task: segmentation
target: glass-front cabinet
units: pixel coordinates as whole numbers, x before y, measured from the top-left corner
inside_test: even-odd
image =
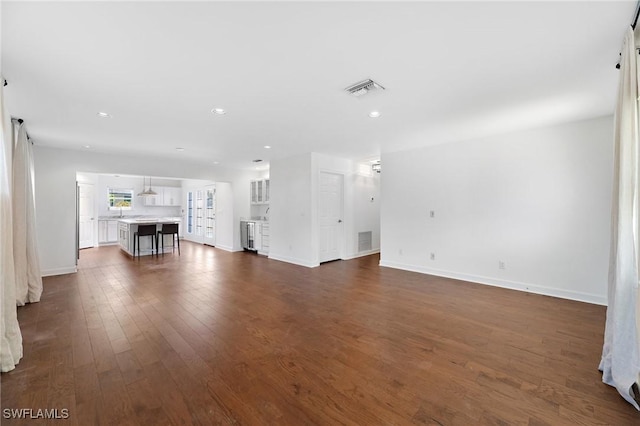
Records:
[[[251,204],[268,204],[270,196],[269,193],[269,179],[264,179],[260,180],[255,180],[250,182]]]

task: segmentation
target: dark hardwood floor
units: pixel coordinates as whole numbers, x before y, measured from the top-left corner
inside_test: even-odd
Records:
[[[185,242],[181,254],[130,260],[116,246],[82,250],[78,274],[45,278],[42,302],[18,308],[24,339],[24,358],[14,371],[1,375],[2,424],[46,424],[46,420],[6,420],[4,409],[69,409],[69,419],[47,421],[51,424],[98,425],[229,424],[326,425],[479,424],[527,425],[597,424],[640,425],[640,415],[610,387],[603,384],[597,368],[601,352],[605,314],[604,307],[378,267],[378,256],[329,263],[310,270],[248,253],[233,253]]]

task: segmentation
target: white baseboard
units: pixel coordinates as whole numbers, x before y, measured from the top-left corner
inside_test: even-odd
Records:
[[[77,273],[77,268],[74,264],[74,266],[67,267],[55,268],[43,270],[41,272],[42,277],[61,275],[75,273]]]
[[[343,257],[342,260],[348,260],[357,258],[367,256],[374,254],[380,253],[380,249],[372,249],[374,250],[370,250],[361,252]]]
[[[233,247],[229,246],[220,245],[216,245],[215,247],[222,250],[230,252],[234,252],[239,250],[234,250]]]
[[[311,268],[319,266],[319,263],[312,263],[305,260],[293,258],[288,257],[284,256],[269,254],[268,258],[271,259],[284,262],[295,264],[297,265]]]
[[[397,262],[380,260],[379,266],[387,267],[454,279],[480,284],[510,289],[583,302],[607,306],[607,301],[606,297],[593,294],[552,288],[533,284],[499,279],[441,270],[422,267],[423,266],[404,264]]]
[[[270,254],[268,254],[269,259],[281,261],[298,265],[312,268],[321,265],[318,263],[314,263],[299,259],[290,257]],[[346,256],[341,258],[341,260],[348,260],[366,256],[373,254],[379,253],[381,251],[378,249],[368,251],[359,253],[352,255]]]

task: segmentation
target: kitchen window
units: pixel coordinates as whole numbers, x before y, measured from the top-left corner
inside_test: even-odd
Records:
[[[133,206],[133,196],[134,190],[132,189],[108,188],[108,202],[109,210],[131,210]]]

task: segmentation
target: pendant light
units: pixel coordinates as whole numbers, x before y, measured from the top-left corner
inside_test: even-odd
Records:
[[[152,196],[158,195],[157,192],[153,191],[151,187],[151,176],[149,179],[149,186],[146,192],[147,195]]]
[[[139,194],[138,192],[137,196],[141,196],[145,197],[148,196],[152,196],[157,195],[157,193],[151,189],[151,178],[150,176],[149,183],[149,188],[145,190],[145,177],[143,177],[143,189]]]
[[[143,177],[143,186],[142,191],[137,194],[137,196],[145,196],[147,195],[145,189],[145,177]]]

